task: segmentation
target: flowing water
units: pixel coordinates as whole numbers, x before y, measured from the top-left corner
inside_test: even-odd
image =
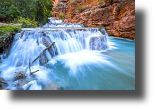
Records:
[[[25,29],[20,33],[16,34],[14,41],[11,48],[10,53],[7,59],[2,59],[3,63],[0,64],[0,71],[2,71],[0,77],[4,78],[8,83],[8,88],[11,90],[16,90],[20,89],[25,90],[135,90],[135,41],[133,40],[122,39],[110,37],[107,34],[105,30],[103,31],[106,33],[102,33],[96,28],[85,28],[81,25],[77,24],[67,24],[69,26],[66,28],[64,28],[66,24],[64,24],[60,21],[55,20],[51,19],[50,25],[55,25],[59,24],[60,27],[53,26],[53,27],[47,26],[50,24],[46,24],[41,28],[33,28]],[[30,70],[26,71],[26,78],[18,80],[14,80],[15,72],[22,71],[26,69],[29,64],[29,59],[31,63],[42,51],[44,49],[49,46],[53,42],[55,42],[42,56],[31,65],[31,71],[40,70],[32,75],[30,75]],[[20,86],[14,86],[18,84],[16,83],[20,83]],[[72,25],[72,28],[68,28],[68,27]]]

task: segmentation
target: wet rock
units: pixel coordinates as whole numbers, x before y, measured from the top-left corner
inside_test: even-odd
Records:
[[[107,41],[105,35],[97,37],[91,37],[90,39],[90,43],[89,46],[90,44],[90,49],[93,50],[105,50],[107,47]]]
[[[43,44],[47,47],[49,46],[51,41],[50,40],[49,38],[45,37],[43,37],[42,40],[43,40]]]
[[[100,36],[101,42],[101,48],[99,49],[104,50],[108,48],[107,42],[107,38],[104,36]]]
[[[64,90],[64,87],[62,87],[58,84],[56,84],[52,82],[48,83],[45,87],[44,90]]]
[[[18,72],[14,72],[16,73],[14,77],[15,80],[20,80],[18,79],[26,78],[25,73],[24,71],[20,71]]]
[[[46,65],[48,61],[45,53],[42,53],[39,58],[39,64],[42,66]]]
[[[53,83],[54,82],[52,82],[48,83],[45,87],[44,90],[58,90],[58,85]]]
[[[99,37],[91,37],[90,40],[90,46],[91,50],[100,50],[100,46],[102,45],[100,45],[101,41]]]
[[[0,76],[0,90],[4,90],[8,85],[6,81],[2,78]]]
[[[54,43],[48,50],[51,56],[54,57],[52,56],[57,55],[57,51]],[[42,38],[43,42],[43,43],[47,48],[53,41],[50,40],[49,36],[44,37]]]
[[[100,28],[101,33],[104,35],[105,35],[105,28]]]

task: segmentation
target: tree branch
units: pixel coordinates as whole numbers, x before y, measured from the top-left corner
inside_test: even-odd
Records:
[[[41,53],[45,52],[45,51],[51,47],[55,42],[52,42],[49,46],[42,51],[39,55],[32,63],[32,64],[40,57]]]

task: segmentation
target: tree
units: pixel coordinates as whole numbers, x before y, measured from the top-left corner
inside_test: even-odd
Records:
[[[9,7],[5,14],[6,18],[8,21],[12,21],[16,18],[19,18],[17,17],[21,15],[21,14],[17,7],[16,7],[13,5],[10,6],[12,7]]]
[[[16,18],[21,16],[21,17],[29,19],[35,19],[39,24],[43,24],[47,22],[48,22],[48,18],[51,14],[51,13],[53,6],[53,2],[50,0],[0,0],[0,18],[6,18],[8,22],[12,21]]]

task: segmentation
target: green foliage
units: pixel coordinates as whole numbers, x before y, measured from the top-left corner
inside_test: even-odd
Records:
[[[1,25],[0,28],[0,41],[4,41],[2,40],[9,36],[10,33],[14,33],[15,34],[21,31],[21,27],[18,27],[6,25]]]
[[[62,13],[60,13],[59,17],[64,20],[65,19],[65,15]]]
[[[113,35],[111,32],[107,31],[108,35],[111,36]]]
[[[58,2],[56,7],[59,7],[60,6],[60,2]]]
[[[36,22],[34,18],[33,20],[26,18],[28,19],[20,17],[18,20],[18,23],[21,23],[23,28],[33,28],[38,26],[37,20]]]
[[[12,32],[17,33],[21,30],[21,27],[18,27],[6,25],[1,25],[0,28],[0,35],[4,34],[8,32]]]
[[[98,28],[106,28],[103,26],[95,26]]]
[[[70,4],[73,4],[75,2],[71,1]]]
[[[48,18],[51,14],[51,13],[53,6],[53,2],[50,0],[0,0],[0,19],[4,18],[8,21],[6,22],[11,22],[15,20],[15,19],[20,17],[20,16],[24,18],[33,19],[35,19],[38,23],[39,24],[43,24],[47,22],[48,22]]]
[[[77,13],[74,11],[72,11],[72,13]]]
[[[104,2],[106,1],[104,0],[99,0],[98,3],[100,5]]]
[[[21,14],[17,7],[13,6],[15,5],[10,5],[6,2],[3,3],[5,4],[0,3],[0,7],[2,7],[0,10],[1,17],[2,15],[5,19],[6,18],[7,21],[12,21],[16,18],[19,18],[17,17],[21,15]],[[2,6],[3,4],[4,6]],[[5,8],[3,7],[5,6]]]
[[[81,12],[85,10],[86,10],[87,7],[85,6],[83,7],[78,7],[77,10],[79,10]]]
[[[52,17],[53,16],[52,11],[49,15],[49,17]]]
[[[82,7],[78,7],[77,10],[82,11]]]

